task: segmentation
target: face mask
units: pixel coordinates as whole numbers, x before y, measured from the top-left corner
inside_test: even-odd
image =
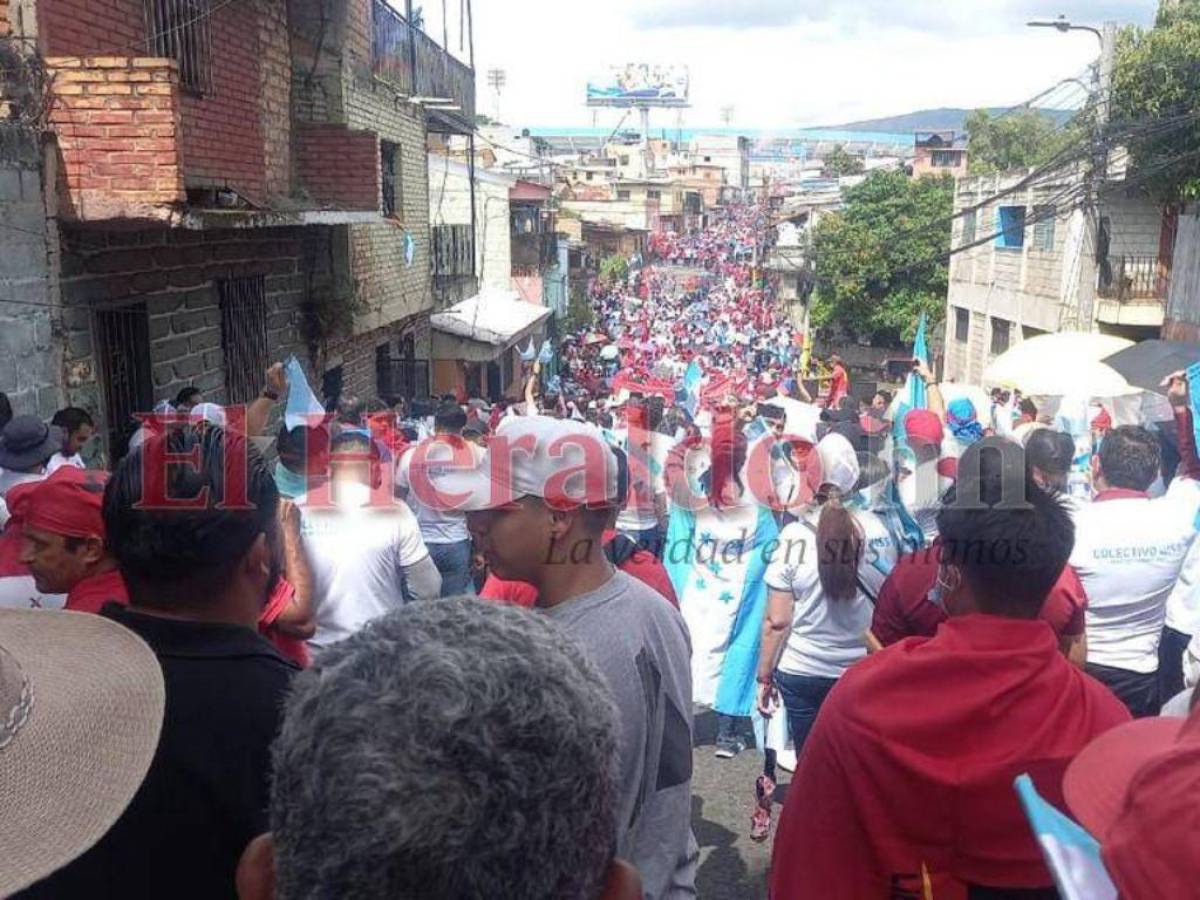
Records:
[[[929,601],[943,611],[947,612],[946,600],[957,588],[958,584],[951,584],[945,574],[947,570],[945,566],[939,566],[935,582],[927,595]]]

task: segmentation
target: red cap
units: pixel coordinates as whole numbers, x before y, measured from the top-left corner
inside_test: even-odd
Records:
[[[905,416],[903,422],[906,435],[910,444],[915,445],[925,444],[939,446],[942,442],[944,434],[942,423],[937,414],[929,410],[919,409],[909,411]]]
[[[49,478],[37,484],[25,503],[24,518],[28,527],[70,537],[105,536],[102,508],[106,473],[86,470],[71,466],[64,466],[55,471]]]
[[[1064,795],[1073,814],[1100,841],[1104,864],[1123,898],[1194,896],[1196,883],[1200,883],[1200,854],[1196,854],[1196,836],[1200,826],[1200,711],[1185,719],[1142,719],[1105,733],[1082,751],[1069,768],[1064,779]]]

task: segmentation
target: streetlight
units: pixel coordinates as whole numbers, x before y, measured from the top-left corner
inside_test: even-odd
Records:
[[[1028,27],[1041,28],[1053,28],[1062,33],[1073,31],[1087,31],[1097,36],[1103,46],[1105,38],[1101,30],[1092,26],[1074,24],[1064,15],[1060,15],[1057,20],[1045,21],[1031,21],[1027,23]]]

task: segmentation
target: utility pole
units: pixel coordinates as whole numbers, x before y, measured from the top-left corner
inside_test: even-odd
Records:
[[[1115,61],[1116,23],[1106,22],[1100,34],[1101,54],[1097,69],[1096,86],[1097,96],[1092,158],[1087,175],[1084,215],[1085,234],[1082,249],[1078,303],[1078,330],[1088,332],[1095,330],[1095,316],[1099,277],[1098,250],[1101,212],[1100,192],[1108,178],[1109,150],[1107,132],[1111,111],[1111,96]]]
[[[501,114],[500,107],[501,93],[506,84],[507,77],[506,70],[499,68],[490,68],[487,73],[487,82],[494,92],[494,118],[499,123]]]
[[[1105,22],[1101,29],[1090,26],[1073,24],[1063,15],[1056,20],[1028,22],[1029,27],[1052,28],[1064,34],[1073,31],[1088,31],[1100,40],[1101,51],[1096,70],[1095,85],[1096,104],[1091,157],[1084,175],[1082,211],[1084,219],[1084,231],[1081,250],[1078,296],[1073,317],[1075,329],[1090,333],[1095,327],[1095,312],[1099,275],[1098,249],[1100,225],[1100,192],[1108,177],[1109,150],[1107,128],[1110,119],[1112,86],[1114,73],[1117,26],[1115,22]]]

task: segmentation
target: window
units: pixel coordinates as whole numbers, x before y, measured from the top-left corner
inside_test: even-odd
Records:
[[[976,211],[973,209],[964,212],[963,217],[962,242],[963,246],[968,246],[974,243],[976,239]]]
[[[997,218],[997,233],[996,246],[1005,249],[1021,249],[1024,245],[1026,218],[1026,208],[1022,206],[1005,206],[999,208]]]
[[[221,336],[225,359],[225,378],[227,403],[248,403],[257,397],[261,389],[263,374],[269,364],[268,353],[265,275],[217,280],[221,323]]]
[[[711,163],[711,156],[704,156],[703,161],[706,163]]]
[[[398,144],[388,141],[380,141],[381,159],[382,210],[384,217],[401,218],[403,202],[401,173],[402,151]]]
[[[147,305],[142,303],[133,305],[95,311],[96,353],[105,391],[105,409],[108,426],[108,447],[111,458],[116,461],[126,454],[130,438],[136,430],[135,413],[149,411],[153,405],[155,394],[151,370],[151,351]]]
[[[340,401],[344,383],[344,368],[341,364],[324,372],[322,378],[322,397],[326,409],[335,409]]]
[[[647,191],[647,198],[654,200],[661,200],[661,190],[652,189]]]
[[[959,166],[960,162],[960,152],[951,150],[933,150],[931,156],[931,160],[933,167],[940,168],[955,168]]]
[[[622,155],[619,159],[619,164],[622,166],[628,166],[630,162],[630,157],[627,155]]]
[[[1007,351],[1010,345],[1011,322],[993,317],[991,320],[991,355],[997,356]]]
[[[629,201],[631,197],[631,194],[629,190],[617,190],[617,201]]]
[[[1030,326],[1022,326],[1022,336],[1023,340],[1029,340],[1033,338],[1047,333],[1046,331]]]
[[[210,25],[210,0],[144,0],[148,55],[173,59],[179,63],[180,88],[201,95],[212,93],[212,47]]]
[[[593,181],[594,179],[594,173],[590,172],[586,173],[586,180],[589,181]]]
[[[1033,206],[1034,223],[1033,230],[1033,249],[1046,252],[1053,252],[1055,247],[1055,222],[1056,208],[1051,205]]]
[[[955,308],[955,340],[961,344],[967,344],[969,341],[970,319],[971,314],[969,310],[961,308]]]

